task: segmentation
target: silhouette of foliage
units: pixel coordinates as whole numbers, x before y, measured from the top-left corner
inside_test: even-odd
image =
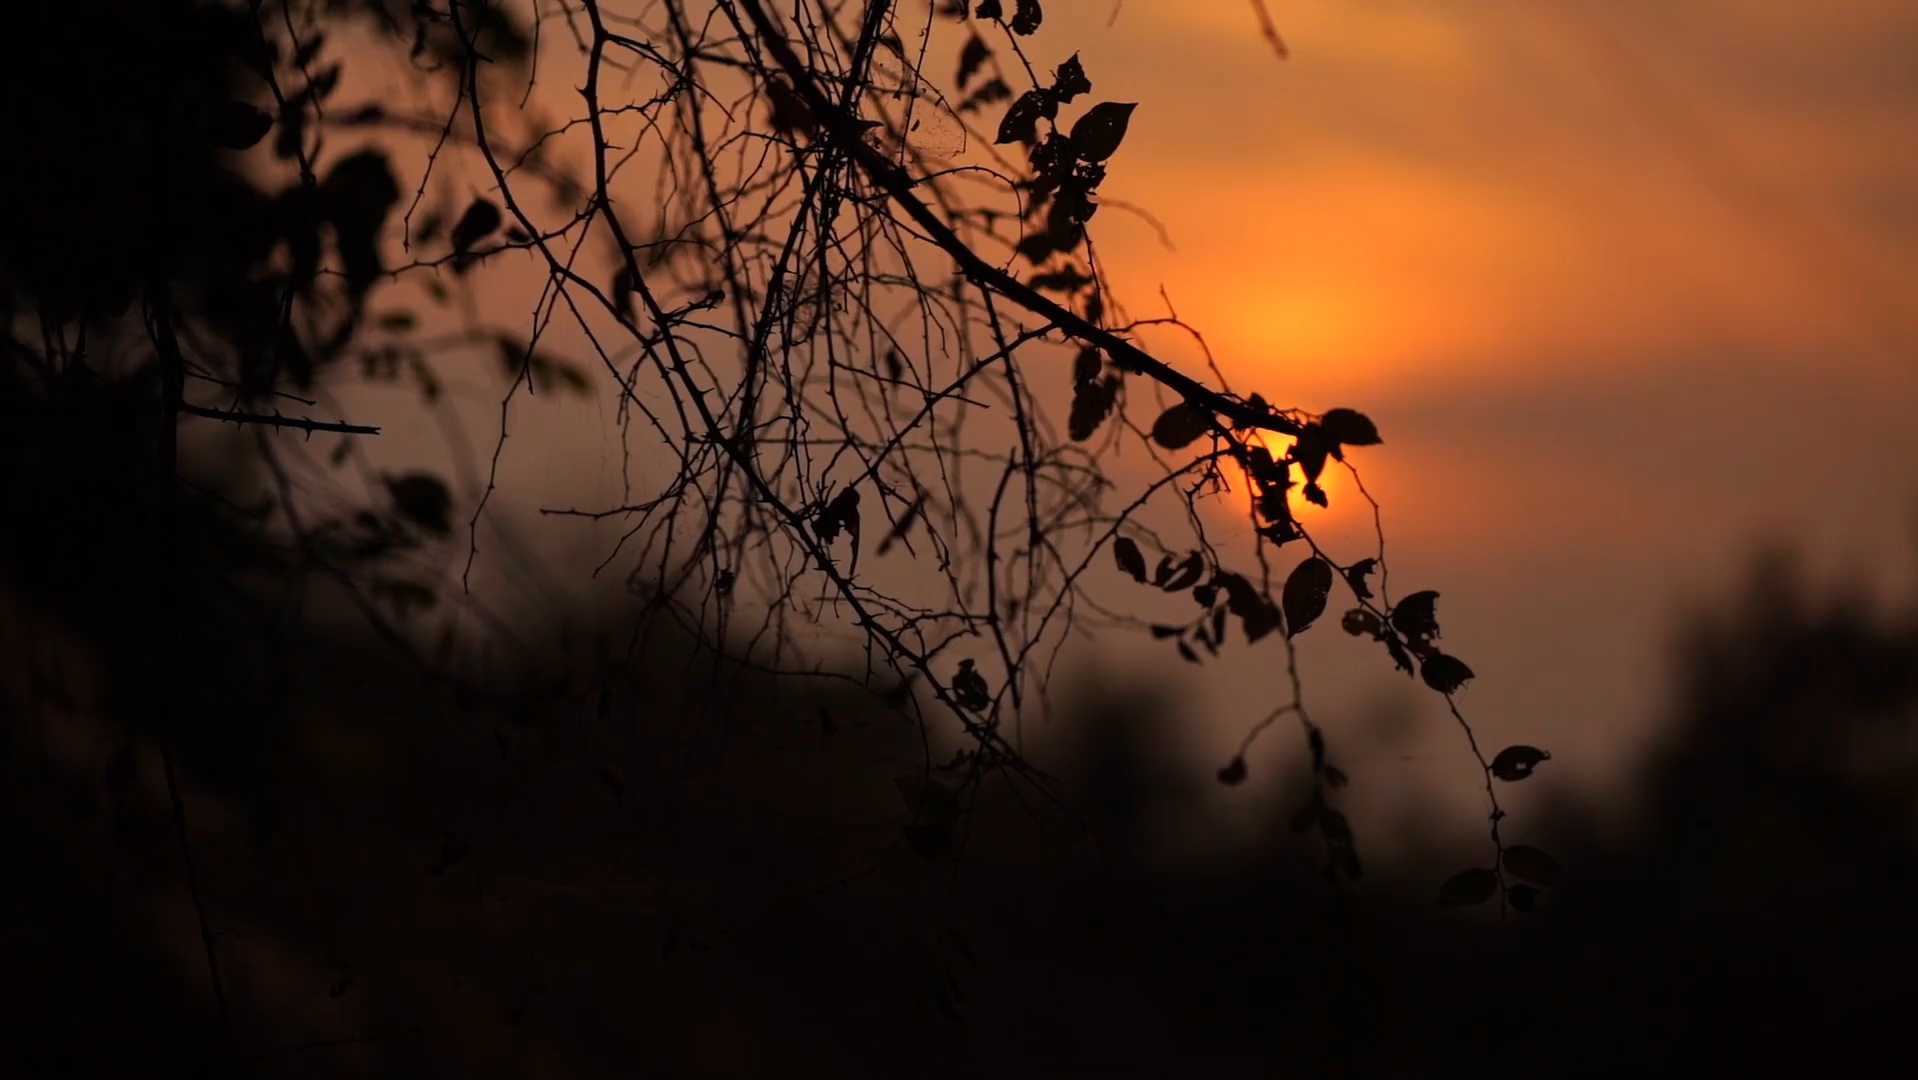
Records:
[[[887,0],[848,6],[666,0],[639,16],[602,4],[341,0],[32,4],[1,65],[12,109],[0,134],[27,164],[8,171],[0,275],[12,528],[9,556],[44,595],[71,588],[128,605],[125,627],[82,612],[120,670],[113,713],[139,716],[123,738],[152,741],[216,1010],[230,1022],[220,934],[196,862],[188,785],[285,814],[259,778],[291,751],[270,717],[308,619],[351,611],[434,694],[503,713],[482,735],[501,762],[519,761],[558,702],[609,722],[627,711],[607,672],[583,689],[574,671],[514,673],[535,690],[490,698],[458,671],[462,661],[496,677],[521,630],[496,614],[485,573],[510,431],[546,395],[594,396],[609,407],[626,467],[619,501],[590,509],[539,507],[566,524],[613,521],[625,530],[609,554],[632,596],[626,663],[673,627],[709,672],[710,709],[723,713],[728,673],[758,669],[854,682],[921,739],[920,774],[890,835],[929,860],[958,859],[972,838],[979,792],[999,784],[1048,805],[1064,796],[1023,752],[1022,722],[1049,709],[1053,657],[1079,631],[1145,631],[1197,666],[1239,645],[1284,651],[1287,686],[1248,707],[1243,744],[1213,777],[1242,785],[1251,742],[1281,718],[1297,721],[1310,761],[1310,815],[1333,883],[1360,877],[1357,836],[1333,794],[1347,784],[1307,706],[1293,639],[1323,615],[1341,578],[1358,601],[1341,623],[1449,696],[1472,672],[1436,649],[1435,593],[1385,596],[1383,547],[1348,562],[1292,514],[1291,491],[1326,507],[1325,471],[1382,439],[1362,413],[1281,408],[1154,354],[1093,253],[1102,187],[1132,128],[1160,109],[1101,99],[1078,52],[1049,68],[1026,51],[1060,53],[1037,0],[944,5],[932,21]],[[450,408],[443,373],[478,368],[502,384],[490,451],[456,463],[476,477],[373,462],[379,428],[336,416],[339,390],[381,384],[416,392],[423,416]],[[485,874],[486,833],[410,821],[405,863],[448,888]],[[640,769],[592,763],[578,785],[621,807],[643,800]],[[1254,498],[1252,530],[1221,529],[1218,511],[1242,480]],[[529,266],[538,282],[518,309],[479,290]],[[1154,623],[1127,613],[1180,595],[1197,604],[1189,624]],[[98,71],[71,86],[34,75],[33,51]],[[1093,564],[1107,544],[1120,571],[1148,588],[1115,600]],[[1490,784],[1497,865],[1529,879],[1542,865],[1500,844]],[[255,628],[203,649],[181,630],[194,623]],[[846,736],[842,706],[812,710],[819,740]],[[369,96],[374,60],[397,62],[402,88]],[[953,1015],[966,997],[947,964],[934,996]],[[114,758],[111,790],[136,792],[140,767]],[[929,747],[953,738],[964,747],[942,766]],[[1115,450],[1145,451],[1143,477]],[[945,88],[921,70],[957,71]]]

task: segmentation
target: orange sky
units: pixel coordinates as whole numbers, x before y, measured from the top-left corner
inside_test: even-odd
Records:
[[[1463,699],[1489,741],[1546,744],[1564,777],[1599,779],[1629,760],[1664,697],[1663,647],[1675,604],[1736,580],[1749,546],[1763,535],[1795,536],[1824,563],[1908,580],[1918,474],[1918,194],[1918,8],[1906,1],[1625,0],[1598,6],[1571,0],[1270,0],[1293,57],[1281,64],[1261,39],[1249,0],[1124,0],[1123,5],[1053,1],[1028,54],[1043,71],[1078,50],[1100,99],[1141,102],[1101,194],[1147,208],[1171,230],[1173,252],[1148,227],[1108,210],[1092,230],[1119,294],[1136,318],[1161,314],[1160,286],[1206,338],[1237,389],[1303,408],[1360,407],[1376,419],[1386,441],[1358,458],[1385,509],[1395,589],[1439,588],[1448,644],[1481,674]],[[1332,728],[1398,695],[1418,701],[1422,726],[1373,764],[1390,787],[1436,784],[1467,804],[1479,797],[1458,734],[1373,655],[1333,633],[1305,644],[1316,673],[1307,690]],[[617,475],[603,402],[545,405],[555,422],[524,421],[503,461],[502,489],[533,505]],[[1221,722],[1194,733],[1199,757],[1232,745],[1254,710],[1267,657],[1201,687]],[[475,440],[490,448],[498,387],[484,379],[470,416]],[[1196,361],[1189,344],[1168,334],[1148,339],[1171,360]],[[1349,500],[1335,481],[1332,523],[1350,532]]]
[[[1906,581],[1918,484],[1918,288],[1918,7],[1886,0],[1807,4],[1726,0],[1585,4],[1570,0],[1287,0],[1269,5],[1293,53],[1281,64],[1261,41],[1250,3],[1126,0],[1113,26],[1108,4],[1050,5],[1047,31],[1080,48],[1098,98],[1141,101],[1103,192],[1152,209],[1173,234],[1174,253],[1120,214],[1101,215],[1097,239],[1136,315],[1157,313],[1159,285],[1206,336],[1237,387],[1308,408],[1355,404],[1374,415],[1387,440],[1362,460],[1384,504],[1398,582],[1440,588],[1449,641],[1482,673],[1466,703],[1495,733],[1555,744],[1567,771],[1596,777],[1625,762],[1663,697],[1662,647],[1675,604],[1730,581],[1759,536],[1792,535],[1830,565]],[[1331,701],[1363,701],[1379,676],[1365,683],[1327,676]],[[1455,767],[1454,732],[1438,730],[1429,749]]]

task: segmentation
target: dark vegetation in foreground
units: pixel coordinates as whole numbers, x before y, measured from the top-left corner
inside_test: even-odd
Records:
[[[791,685],[699,657],[663,627],[631,666],[613,612],[522,633],[530,643],[438,680],[390,644],[353,630],[262,632],[272,594],[220,586],[248,549],[210,508],[183,521],[176,751],[230,1020],[219,1030],[151,730],[155,614],[137,521],[97,529],[129,495],[94,463],[35,469],[8,448],[6,639],[4,1064],[7,1075],[632,1075],[1185,1075],[1213,1066],[1251,1075],[1412,1075],[1491,1064],[1578,1076],[1705,1052],[1720,1067],[1815,1068],[1902,1056],[1899,977],[1910,968],[1912,718],[1918,714],[1918,619],[1882,620],[1860,602],[1813,603],[1785,559],[1760,564],[1739,603],[1692,623],[1667,743],[1643,769],[1640,824],[1629,842],[1601,840],[1604,809],[1561,802],[1547,815],[1566,878],[1537,912],[1508,925],[1431,906],[1420,894],[1448,865],[1371,865],[1353,900],[1325,887],[1315,845],[1296,844],[1285,825],[1294,793],[1273,791],[1266,854],[1206,871],[1167,873],[1130,857],[1161,812],[1210,775],[1172,775],[1170,717],[1136,686],[1085,697],[1041,760],[1063,771],[1082,820],[999,786],[980,793],[957,861],[906,840],[899,778],[923,762],[916,733],[860,690]],[[110,393],[93,416],[63,416],[67,425],[112,424]],[[13,410],[10,431],[44,422]]]

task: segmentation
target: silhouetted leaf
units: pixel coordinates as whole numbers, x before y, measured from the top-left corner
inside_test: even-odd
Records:
[[[1121,384],[1118,376],[1108,376],[1098,381],[1080,384],[1076,389],[1069,418],[1069,435],[1073,441],[1083,442],[1091,438],[1111,411]]]
[[[1117,151],[1127,132],[1130,116],[1136,108],[1136,103],[1103,102],[1093,106],[1076,121],[1069,135],[1075,150],[1082,159],[1093,163],[1103,162]]]
[[[1155,624],[1150,627],[1151,636],[1156,639],[1165,639],[1179,636],[1183,631],[1181,627],[1159,624]]]
[[[1536,911],[1540,890],[1532,885],[1520,883],[1508,886],[1506,894],[1508,902],[1514,910],[1529,914]]]
[[[1438,637],[1440,633],[1435,614],[1435,603],[1439,596],[1438,592],[1429,590],[1412,594],[1402,599],[1391,612],[1390,620],[1393,627],[1411,639],[1430,639]]]
[[[1497,890],[1497,877],[1494,871],[1489,869],[1476,868],[1459,872],[1447,880],[1441,887],[1436,902],[1439,906],[1452,907],[1464,907],[1477,905],[1491,898]]]
[[[816,121],[805,99],[782,80],[773,77],[765,82],[770,111],[769,120],[775,132],[784,135],[804,134],[811,137],[816,131]]]
[[[1002,0],[979,0],[974,12],[976,18],[980,19],[1003,20],[1003,14]]]
[[[1217,772],[1217,778],[1220,783],[1230,786],[1236,785],[1242,782],[1247,778],[1248,772],[1247,767],[1242,755],[1235,757]]]
[[[386,484],[395,504],[402,514],[415,523],[435,533],[443,535],[450,533],[451,496],[444,483],[431,473],[416,472],[397,477],[387,477]]]
[[[1180,640],[1177,644],[1177,650],[1180,656],[1185,660],[1191,663],[1201,663],[1200,659],[1194,650],[1184,641]]]
[[[990,56],[990,49],[982,38],[975,33],[962,48],[956,80],[957,87],[962,90],[970,78],[983,66]]]
[[[1552,758],[1548,752],[1526,745],[1515,745],[1506,748],[1498,753],[1490,764],[1490,769],[1496,778],[1509,782],[1516,782],[1530,777],[1537,765]]]
[[[1353,564],[1345,570],[1344,575],[1350,588],[1360,599],[1372,599],[1373,595],[1366,580],[1367,576],[1377,569],[1378,563],[1375,558],[1365,558]]]
[[[1457,691],[1467,681],[1473,677],[1471,669],[1457,658],[1441,653],[1435,653],[1424,660],[1421,666],[1421,674],[1426,684],[1441,693],[1449,695]]]
[[[1029,36],[1036,32],[1043,20],[1043,12],[1039,0],[1015,0],[1015,13],[1010,25],[1014,33],[1024,36]]]
[[[959,670],[955,675],[952,683],[955,697],[961,706],[976,711],[983,711],[990,706],[990,691],[983,677],[976,670],[974,661],[967,659],[961,661]]]
[[[1322,487],[1315,482],[1308,482],[1303,488],[1303,494],[1308,501],[1322,508],[1329,507],[1329,501]]]
[[[292,60],[292,67],[303,68],[310,64],[317,56],[325,41],[325,35],[321,33],[314,33],[297,48]]]
[[[1349,634],[1354,636],[1377,635],[1381,628],[1381,623],[1373,613],[1362,609],[1353,609],[1346,612],[1341,621],[1342,628]]]
[[[1057,270],[1037,274],[1028,280],[1027,284],[1034,289],[1072,294],[1085,286],[1093,283],[1093,279],[1087,276],[1075,266],[1068,265]]]
[[[993,77],[982,84],[956,106],[957,110],[962,113],[975,112],[987,105],[1010,99],[1012,95],[1011,89],[1001,78]]]
[[[1416,669],[1411,657],[1397,636],[1387,635],[1382,639],[1396,666],[1404,671],[1409,675],[1415,674]]]
[[[1298,464],[1307,482],[1315,482],[1322,473],[1327,456],[1335,444],[1330,443],[1321,428],[1315,424],[1307,424],[1301,430],[1288,455],[1290,459]]]
[[[1333,442],[1344,445],[1359,446],[1378,445],[1381,441],[1373,422],[1367,417],[1351,409],[1335,408],[1326,413],[1319,422],[1326,434]]]
[[[1212,422],[1208,414],[1187,403],[1181,403],[1166,410],[1155,422],[1151,433],[1154,440],[1166,449],[1175,450],[1185,447],[1211,430]]]
[[[417,319],[413,313],[406,311],[393,311],[381,315],[378,320],[378,326],[384,330],[396,332],[410,331],[417,325]]]
[[[921,774],[896,777],[895,785],[915,823],[922,825],[943,826],[951,825],[958,820],[961,810],[957,797],[951,790],[934,778]]]
[[[1168,592],[1179,592],[1191,587],[1204,575],[1205,563],[1201,553],[1194,551],[1179,566],[1177,572],[1168,579],[1160,583],[1160,587]]]
[[[1009,107],[999,127],[994,141],[997,146],[1017,142],[1029,144],[1037,142],[1037,121],[1048,114],[1048,106],[1051,100],[1043,90],[1033,89],[1025,92]]]
[[[1556,886],[1561,881],[1563,874],[1562,866],[1555,858],[1538,848],[1527,845],[1515,845],[1505,849],[1503,859],[1504,868],[1513,875],[1539,886],[1548,888]]]
[[[1070,103],[1076,96],[1092,91],[1092,85],[1083,68],[1078,54],[1076,52],[1056,70],[1051,90],[1053,97],[1061,103]]]
[[[1120,569],[1142,584],[1146,579],[1146,567],[1142,553],[1135,542],[1129,538],[1121,536],[1113,540],[1113,553]]]
[[[1172,575],[1175,565],[1170,554],[1163,555],[1152,576],[1152,583],[1156,586],[1163,588]]]
[[[210,107],[207,122],[209,135],[216,145],[232,150],[245,150],[259,143],[273,126],[273,119],[271,115],[247,103],[223,99]]]
[[[1073,370],[1073,378],[1075,385],[1082,385],[1092,382],[1098,378],[1103,366],[1100,351],[1094,346],[1085,346],[1080,350],[1075,358]]]
[[[1324,612],[1333,578],[1331,565],[1316,556],[1299,564],[1288,577],[1281,594],[1281,604],[1288,636],[1295,636],[1302,632]]]
[[[497,206],[483,197],[474,199],[453,228],[451,239],[454,252],[464,254],[499,228],[503,219]]]

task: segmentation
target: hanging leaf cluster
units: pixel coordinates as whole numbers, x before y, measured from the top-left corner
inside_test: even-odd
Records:
[[[1018,254],[1037,266],[1055,254],[1075,251],[1083,236],[1083,227],[1097,211],[1095,195],[1106,174],[1105,162],[1120,149],[1137,103],[1103,102],[1089,107],[1066,132],[1056,124],[1061,106],[1092,90],[1092,84],[1076,53],[1057,68],[1049,85],[1033,87],[1015,99],[1004,114],[995,136],[995,144],[1020,143],[1028,147],[1030,176],[1021,186],[1031,195],[1023,214],[1030,230],[1017,246]],[[969,76],[988,55],[981,40],[962,54],[961,76]],[[1049,123],[1042,139],[1039,126],[1041,119]]]

